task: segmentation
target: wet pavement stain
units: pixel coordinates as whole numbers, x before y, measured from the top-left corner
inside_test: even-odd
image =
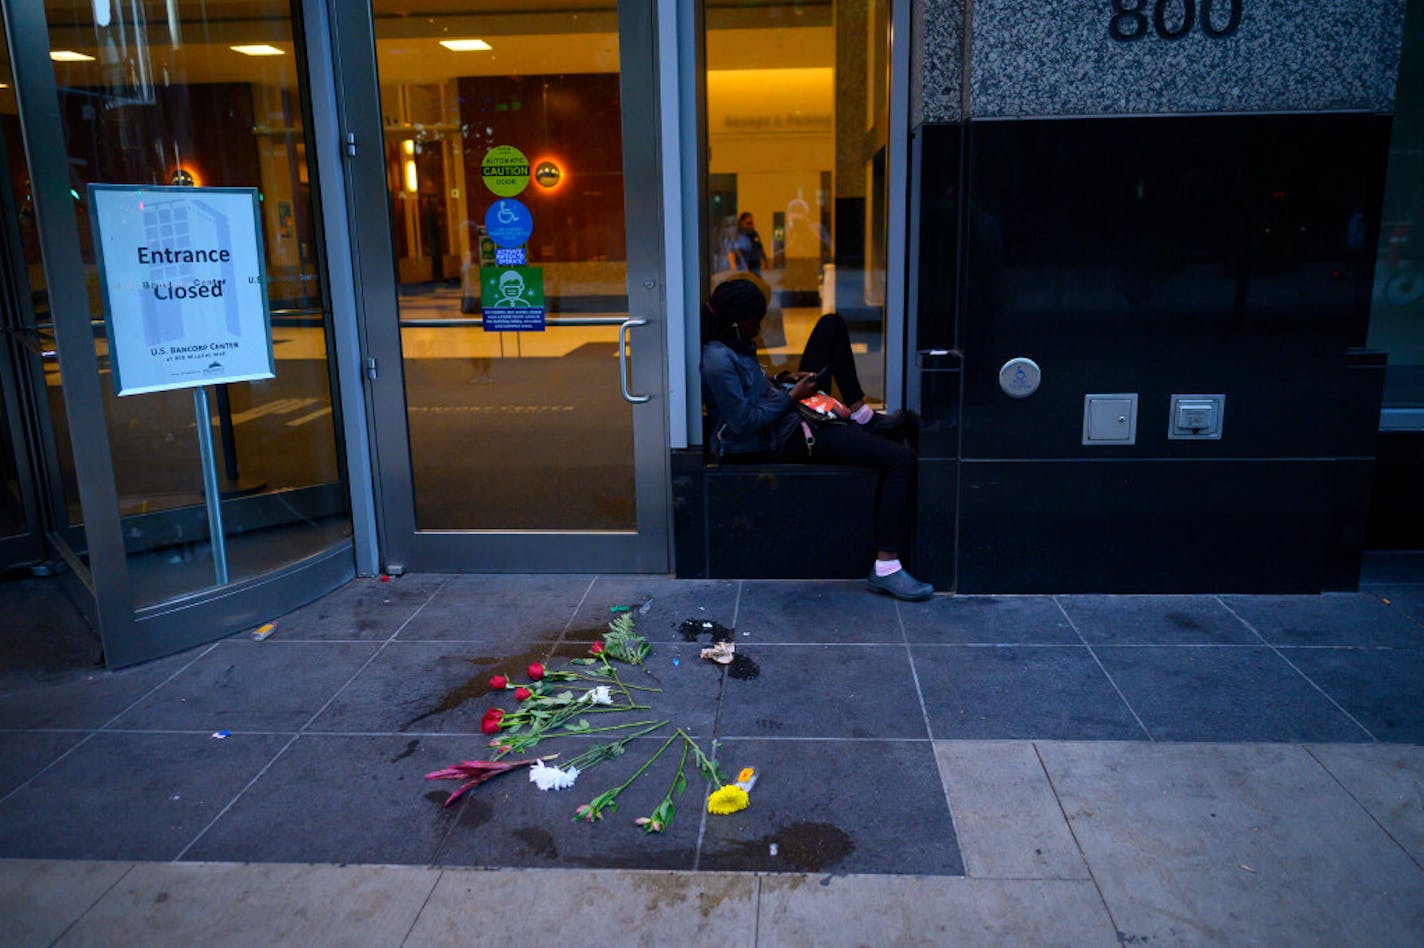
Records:
[[[433,790],[423,794],[425,799],[432,802],[440,805],[443,807],[449,795],[449,791]]]
[[[760,666],[756,661],[743,654],[737,654],[729,665],[727,674],[731,678],[741,680],[750,680],[758,678],[760,674]]]
[[[735,630],[726,627],[713,620],[685,619],[679,627],[679,632],[684,642],[693,642],[703,635],[709,635],[712,643],[735,641]]]
[[[543,829],[535,827],[523,827],[512,832],[513,836],[527,847],[530,854],[549,859],[557,859],[559,855],[556,842],[553,834]]]
[[[608,631],[607,625],[593,627],[580,629],[569,629],[565,636],[566,640],[572,642],[590,642],[601,639],[604,633]]]
[[[413,739],[408,742],[405,748],[402,752],[391,758],[390,762],[393,763],[409,758],[414,754],[420,743],[420,739]]]
[[[408,729],[419,722],[456,709],[469,702],[489,693],[493,690],[489,684],[487,676],[481,673],[450,689],[443,695],[436,706],[402,724],[402,730]],[[486,664],[476,659],[467,659],[473,666]]]
[[[754,840],[735,843],[711,855],[711,861],[718,869],[743,870],[818,872],[836,867],[855,850],[854,843],[849,835],[833,824],[816,822],[798,822],[781,828],[772,833]],[[770,853],[773,844],[778,848],[775,856]]]
[[[493,816],[494,810],[490,804],[474,799],[469,799],[460,813],[458,822],[462,826],[472,828],[481,826],[488,822]]]
[[[555,650],[551,656],[552,643],[544,642],[516,655],[502,657],[482,655],[468,657],[463,660],[481,671],[462,683],[448,690],[441,698],[438,704],[406,722],[401,729],[405,730],[422,721],[459,708],[467,703],[488,695],[498,693],[489,685],[489,678],[496,673],[503,673],[513,682],[524,680],[528,666],[535,662],[548,662],[551,657],[563,654],[564,649]],[[582,654],[582,650],[575,648],[573,654]]]
[[[1179,629],[1198,631],[1203,629],[1202,625],[1190,616],[1182,613],[1174,612],[1169,612],[1165,617]]]

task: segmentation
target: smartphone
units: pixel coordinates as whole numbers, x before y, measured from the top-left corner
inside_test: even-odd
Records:
[[[811,374],[818,382],[823,381],[829,373],[829,365]]]

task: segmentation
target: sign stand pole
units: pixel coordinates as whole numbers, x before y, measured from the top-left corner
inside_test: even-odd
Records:
[[[206,387],[198,386],[193,388],[196,420],[201,462],[203,472],[205,504],[207,509],[211,547],[215,567],[216,583],[220,586],[226,585],[229,581],[216,462],[212,441],[211,424]]]

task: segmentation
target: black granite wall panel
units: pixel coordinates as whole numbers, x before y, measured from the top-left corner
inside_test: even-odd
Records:
[[[1164,593],[1236,592],[1251,593],[1315,593],[1325,588],[1333,462],[1300,460],[1265,461],[1065,460],[1039,462],[965,461],[961,465],[958,591],[965,593],[1066,593],[1077,592]]]
[[[974,123],[971,127],[967,263],[958,340],[965,357],[964,457],[1284,457],[1332,454],[1340,446],[1347,350],[1364,343],[1369,307],[1371,257],[1365,235],[1376,233],[1389,120],[1362,114],[1304,116],[1232,116]],[[1141,400],[1136,446],[1088,450],[1081,445],[1083,396],[1092,392],[1137,392]],[[1167,440],[1169,395],[1173,393],[1226,393],[1223,439],[1215,443]],[[997,388],[998,366],[1013,356],[1029,356],[1043,366],[1043,388],[1029,399],[1011,400]]]
[[[958,590],[966,592],[1137,591],[1316,591],[1353,585],[1363,538],[1381,369],[1377,354],[1362,350],[1369,313],[1372,255],[1368,235],[1376,232],[1390,120],[1361,112],[1332,114],[1182,116],[972,122],[963,141],[956,126],[922,130],[921,186],[938,176],[943,185],[920,196],[921,221],[946,212],[929,201],[946,201],[963,234],[953,346],[962,352],[964,381],[957,413],[961,468],[922,462],[921,521],[950,484],[958,486]],[[1110,447],[1082,445],[1084,394],[1120,392],[1139,394],[1136,444]],[[1171,394],[1225,394],[1223,437],[1215,442],[1168,439]],[[1043,367],[1043,387],[1027,399],[1010,399],[997,388],[998,367],[1013,356],[1029,356]],[[917,315],[919,339],[943,339],[944,309],[931,293]],[[950,171],[968,161],[967,201],[960,207]],[[921,254],[919,280],[937,272],[934,254]]]
[[[1378,434],[1376,466],[1374,471],[1367,540],[1370,549],[1424,550],[1424,517],[1421,513],[1420,497],[1424,489],[1424,431],[1385,431]]]
[[[874,523],[878,474],[875,470],[827,465],[727,465],[705,472],[706,510],[707,575],[713,578],[864,578],[875,556]]]

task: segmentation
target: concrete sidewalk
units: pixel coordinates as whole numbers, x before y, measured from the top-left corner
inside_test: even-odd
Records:
[[[1424,582],[1397,574],[1358,593],[1320,596],[1075,596],[943,597],[913,606],[867,594],[861,583],[680,581],[649,576],[408,576],[388,584],[363,579],[286,618],[264,643],[240,636],[117,674],[81,668],[30,673],[11,661],[0,690],[0,944],[165,944],[216,943],[471,944],[549,936],[596,944],[1424,944]],[[750,808],[726,818],[700,812],[708,786],[691,776],[673,825],[652,837],[631,824],[666,792],[676,764],[667,754],[625,793],[619,813],[594,826],[571,820],[572,808],[629,776],[662,741],[651,735],[563,792],[539,793],[520,775],[499,778],[445,809],[448,786],[427,784],[422,773],[486,751],[478,723],[485,706],[513,702],[487,685],[490,674],[585,654],[619,604],[641,605],[637,626],[651,641],[649,701],[735,769],[750,762],[762,771]],[[680,630],[688,617],[715,619],[737,630],[739,666],[710,665]],[[548,749],[574,751],[589,737],[562,737]]]
[[[1424,943],[1424,747],[1377,745],[1156,745],[1143,743],[939,742],[935,747],[964,860],[964,877],[587,870],[476,870],[426,867],[16,860],[0,862],[0,915],[6,919],[3,944],[273,944],[470,945],[533,938],[596,945],[1246,944],[1403,945]],[[847,786],[846,806],[874,810],[877,800]]]

